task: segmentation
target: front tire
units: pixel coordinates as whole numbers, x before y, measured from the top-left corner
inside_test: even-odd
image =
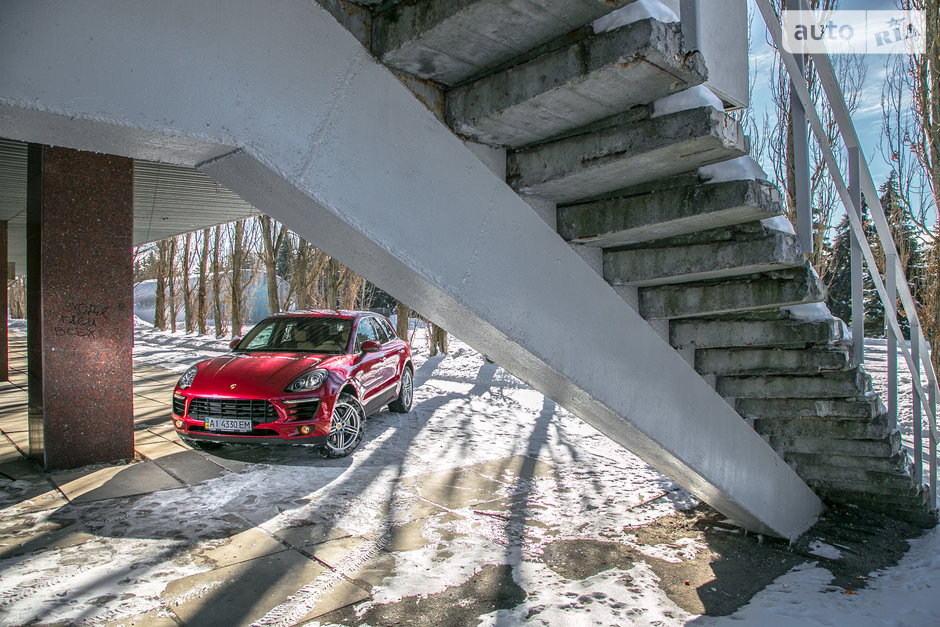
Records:
[[[330,458],[339,458],[347,456],[357,448],[364,436],[364,413],[361,406],[355,397],[347,393],[343,393],[339,397],[333,409],[331,420],[331,428],[329,436],[321,451],[324,456]]]
[[[406,366],[403,370],[401,377],[400,388],[398,397],[389,404],[389,409],[394,412],[399,413],[406,413],[410,411],[413,401],[413,376],[410,369]]]

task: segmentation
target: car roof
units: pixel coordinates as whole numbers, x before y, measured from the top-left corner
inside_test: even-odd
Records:
[[[369,316],[375,316],[378,314],[368,311],[344,310],[297,310],[295,311],[283,312],[275,314],[270,317],[325,318],[336,318],[352,320]]]

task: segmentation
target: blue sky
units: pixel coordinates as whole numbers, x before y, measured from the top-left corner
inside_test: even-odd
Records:
[[[890,171],[889,164],[883,159],[879,146],[882,124],[881,93],[885,80],[885,63],[890,58],[886,55],[865,55],[863,59],[867,67],[867,74],[863,88],[860,107],[852,117],[862,145],[862,150],[869,164],[876,187],[880,186],[887,178]],[[772,111],[773,107],[768,82],[773,64],[773,50],[767,42],[768,38],[762,18],[753,1],[749,0],[750,10],[754,13],[750,60],[751,80],[755,82],[751,102],[755,117],[759,127],[766,111]],[[892,0],[842,0],[838,7],[843,10],[892,10],[896,8]]]

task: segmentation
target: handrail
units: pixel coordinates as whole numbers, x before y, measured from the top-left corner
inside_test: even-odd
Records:
[[[935,402],[938,390],[936,375],[904,270],[897,261],[898,255],[889,226],[836,75],[828,54],[812,53],[811,58],[845,146],[858,152],[861,178],[861,187],[886,260],[886,276],[890,274],[910,323],[912,340],[917,343],[916,360],[903,340],[898,343],[912,375],[912,386],[927,417],[930,439],[930,489],[932,506],[936,505],[936,447],[938,439]],[[887,315],[896,309],[897,296],[891,297],[882,280],[860,218],[861,213],[848,189],[809,92],[808,85],[795,56],[781,45],[781,26],[769,0],[755,0],[776,48],[789,74],[792,87],[802,104],[811,128],[822,153],[827,169],[845,208],[852,231],[859,245],[873,283],[886,311],[885,319],[895,338],[904,339],[896,315]],[[928,382],[928,390],[921,383],[920,368],[922,363]],[[923,442],[913,443],[922,452]],[[922,477],[922,467],[918,465],[917,472]],[[921,463],[921,456],[915,456],[915,462]],[[806,8],[804,0],[796,0]],[[853,339],[864,342],[864,338]]]

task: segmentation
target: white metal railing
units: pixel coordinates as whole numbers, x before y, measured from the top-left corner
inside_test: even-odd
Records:
[[[829,54],[809,54],[848,153],[849,184],[846,183],[810,94],[801,59],[784,49],[781,38],[781,26],[769,0],[755,0],[775,46],[789,74],[791,83],[791,105],[795,105],[794,137],[805,136],[805,126],[797,127],[803,112],[822,154],[828,171],[844,206],[852,231],[852,307],[853,355],[857,364],[864,362],[864,325],[862,283],[862,259],[867,266],[873,283],[884,306],[887,328],[888,390],[888,412],[897,422],[897,347],[901,350],[912,376],[915,478],[922,483],[924,479],[922,412],[927,416],[929,446],[928,455],[929,461],[928,478],[931,506],[936,507],[937,489],[937,450],[938,432],[936,418],[937,378],[905,273],[899,262],[897,249],[833,66]],[[861,212],[863,195],[885,257],[885,282],[881,277],[862,225]],[[805,252],[812,251],[812,217],[809,202],[798,203],[797,230]],[[896,304],[899,297],[910,325],[911,348],[906,347],[897,318]],[[788,0],[788,8],[809,10],[803,0]],[[809,177],[800,177],[797,168],[798,185],[808,195]],[[808,156],[797,154],[797,166]],[[927,387],[922,384],[922,372],[927,376]]]

